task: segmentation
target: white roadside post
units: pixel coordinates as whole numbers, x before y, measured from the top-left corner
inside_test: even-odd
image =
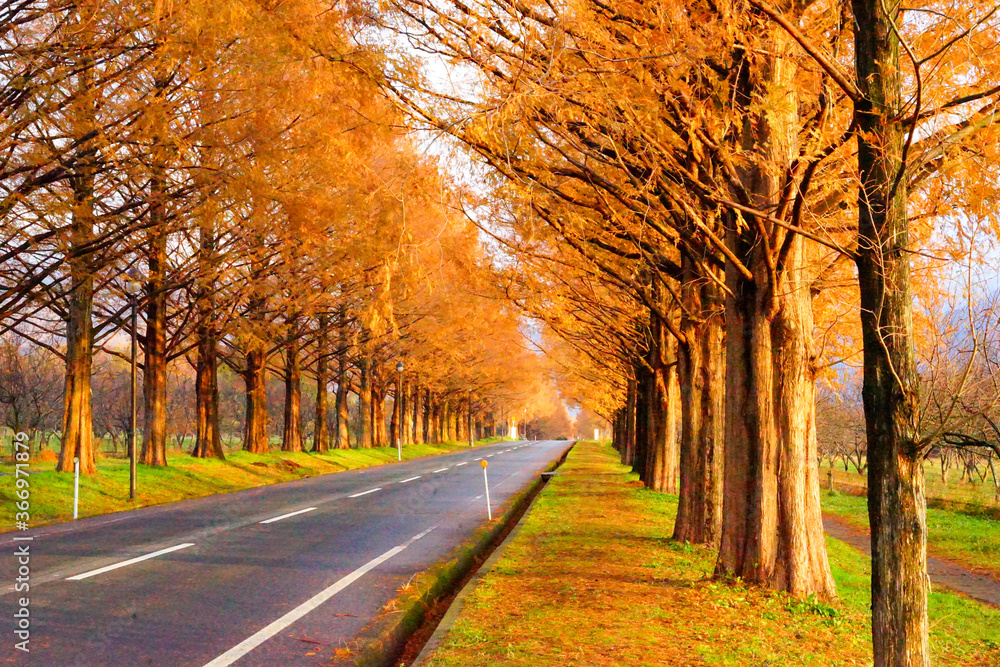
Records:
[[[486,468],[487,468],[488,463],[485,459],[481,461],[481,465],[483,469],[484,475],[485,491],[485,495],[488,512],[488,516],[489,520],[492,520],[492,514],[490,498],[489,493],[489,488],[487,472]]]
[[[74,456],[74,488],[73,511],[73,518],[75,521],[78,517],[78,508],[79,486],[79,458]]]

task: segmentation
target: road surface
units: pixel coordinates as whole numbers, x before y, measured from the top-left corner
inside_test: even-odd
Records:
[[[490,493],[494,509],[522,488],[567,449],[568,442],[509,442],[427,458],[314,478],[0,535],[0,575],[6,663],[37,666],[218,667],[345,665],[354,663],[342,651],[416,573],[431,567],[487,520],[481,458],[489,462]],[[29,597],[30,629],[29,654],[16,649],[16,617],[23,597]],[[29,552],[30,592],[16,592],[20,553]]]

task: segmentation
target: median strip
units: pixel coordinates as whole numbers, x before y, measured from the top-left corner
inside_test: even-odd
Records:
[[[382,490],[381,486],[371,489],[361,492],[354,494],[348,496],[348,498],[356,498]]]
[[[206,667],[226,667],[232,664],[266,641],[321,605],[356,581],[368,572],[401,552],[413,543],[430,533],[436,526],[432,527],[411,538],[407,542],[391,549],[366,563],[308,600],[213,660],[203,666]]]
[[[77,575],[66,578],[74,581],[84,579],[133,564],[172,552],[192,546],[194,546],[194,543],[183,543],[148,554]]]
[[[272,523],[288,518],[305,513],[318,509],[315,507],[310,507],[308,508],[292,512],[262,521],[258,522],[261,524],[268,524]]]

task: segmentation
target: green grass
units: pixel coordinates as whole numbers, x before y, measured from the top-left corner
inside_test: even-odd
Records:
[[[228,454],[226,460],[198,459],[180,452],[168,453],[168,465],[164,467],[138,466],[137,475],[138,496],[135,502],[128,501],[129,472],[127,460],[118,459],[98,459],[98,474],[80,477],[79,516],[84,517],[221,493],[388,463],[397,460],[396,448],[383,448],[336,450],[320,454],[275,452],[256,454],[240,451]],[[30,526],[72,519],[73,474],[54,472],[54,462],[31,461],[28,468],[38,472],[30,475]],[[0,477],[0,501],[5,509],[0,531],[13,529],[15,506],[14,476]],[[403,447],[403,459],[410,459],[451,452],[469,447],[465,443],[449,442],[433,445],[408,445]],[[483,445],[498,441],[498,437],[476,442]],[[7,464],[2,472],[11,472],[12,466]]]
[[[609,447],[579,443],[557,475],[542,492],[516,539],[468,600],[455,626],[430,662],[430,667],[531,666],[593,665],[602,667],[700,664],[751,667],[786,665],[825,667],[871,665],[868,558],[844,543],[829,538],[828,550],[841,599],[831,604],[711,579],[715,552],[707,548],[675,543],[670,539],[677,497],[646,491],[617,461],[617,455]],[[931,596],[931,645],[936,666],[995,666],[1000,663],[1000,611],[940,590]]]
[[[1000,575],[1000,524],[989,510],[978,512],[971,510],[960,511],[937,508],[929,508],[927,512],[928,540],[929,553],[940,557]],[[868,530],[867,498],[823,491],[822,496],[823,510],[844,518],[854,526]]]

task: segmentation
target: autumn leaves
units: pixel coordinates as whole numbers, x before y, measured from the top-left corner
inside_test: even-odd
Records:
[[[398,437],[415,442],[469,433],[484,435],[546,383],[535,356],[521,346],[516,310],[502,304],[495,269],[483,255],[478,232],[461,213],[458,190],[403,127],[403,119],[369,75],[384,64],[378,49],[356,39],[361,28],[353,8],[321,9],[306,1],[270,6],[237,2],[17,4],[4,19],[3,77],[13,85],[3,100],[3,201],[0,306],[4,331],[15,331],[20,345],[41,346],[63,359],[67,370],[61,469],[79,456],[86,474],[96,471],[90,388],[93,355],[123,355],[122,334],[130,333],[126,271],[140,275],[141,463],[166,464],[168,400],[196,404],[196,456],[224,456],[224,439],[256,452],[269,450],[278,419],[283,450],[388,444],[386,398],[402,406]],[[219,422],[218,377],[223,366],[243,377],[246,397],[241,433]],[[194,396],[168,391],[169,376],[195,373]],[[276,391],[275,378],[283,385],[284,414],[268,414],[266,393]],[[407,362],[401,388],[392,369],[399,358]]]

